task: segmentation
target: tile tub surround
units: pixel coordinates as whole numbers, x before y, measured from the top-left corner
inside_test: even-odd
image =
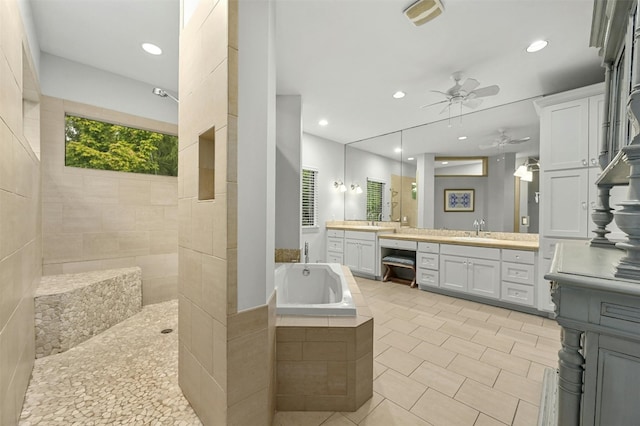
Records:
[[[98,335],[63,353],[36,360],[19,423],[22,426],[49,425],[88,425],[109,424],[197,426],[201,423],[182,394],[178,385],[178,301],[171,301],[143,307],[142,311]],[[173,333],[163,334],[159,332],[164,329],[173,329]]]
[[[300,262],[302,258],[301,255],[301,249],[289,249],[275,248],[275,263],[287,263]]]
[[[357,284],[347,267],[342,267],[357,308],[357,315],[353,317],[285,316],[280,314],[277,319],[276,338],[277,411],[355,411],[371,398],[373,391],[373,319]]]
[[[40,284],[36,291],[35,302],[36,359],[65,351],[108,329],[118,323],[130,317],[141,310],[141,271],[139,267],[134,267],[73,274],[67,274],[42,277]]]

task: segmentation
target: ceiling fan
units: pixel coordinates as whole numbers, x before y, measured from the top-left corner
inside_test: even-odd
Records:
[[[526,137],[518,139],[513,139],[507,134],[505,129],[498,129],[499,135],[492,143],[480,145],[479,146],[480,149],[489,149],[497,147],[501,149],[507,145],[513,145],[523,143],[529,141],[531,137]]]
[[[494,85],[478,88],[480,84],[476,79],[468,78],[462,83],[462,74],[458,71],[451,76],[455,83],[454,86],[449,89],[445,92],[434,90],[430,91],[444,95],[447,99],[437,102],[421,106],[423,108],[440,104],[448,104],[440,113],[450,110],[452,105],[459,104],[461,109],[464,106],[473,109],[478,107],[482,102],[481,98],[495,95],[499,93],[499,86]]]

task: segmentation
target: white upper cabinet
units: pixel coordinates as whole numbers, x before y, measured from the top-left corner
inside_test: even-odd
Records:
[[[588,169],[574,169],[574,170],[556,171],[544,173],[542,181],[542,193],[545,199],[541,203],[542,212],[544,216],[543,227],[543,236],[581,238],[588,238],[588,224],[590,209],[589,202]]]
[[[602,137],[602,129],[604,106],[603,86],[599,84],[576,90],[546,97],[535,102],[539,111],[541,127],[540,160],[541,170],[547,171],[595,167],[599,166],[598,159]]]

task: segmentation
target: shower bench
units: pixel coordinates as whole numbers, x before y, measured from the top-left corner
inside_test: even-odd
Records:
[[[100,333],[140,311],[142,306],[141,285],[141,269],[138,267],[94,271],[81,273],[43,276],[35,293],[35,315],[36,359],[65,351]]]

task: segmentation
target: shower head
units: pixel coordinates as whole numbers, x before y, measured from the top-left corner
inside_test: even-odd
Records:
[[[177,103],[179,103],[179,100],[175,97],[168,93],[163,89],[158,87],[154,87],[152,90],[153,93],[158,96],[163,97],[168,97],[173,100]]]

